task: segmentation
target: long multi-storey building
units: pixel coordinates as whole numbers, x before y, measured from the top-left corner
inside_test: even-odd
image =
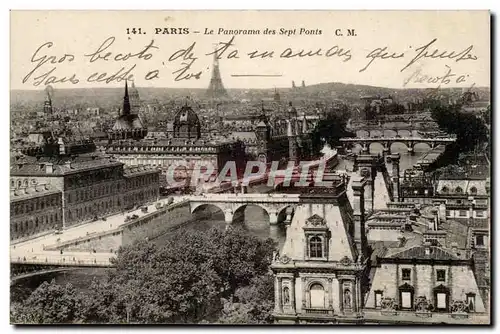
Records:
[[[77,140],[62,133],[58,134],[51,132],[45,134],[41,144],[36,144],[24,148],[21,154],[15,155],[11,158],[10,175],[11,203],[11,240],[24,238],[61,228],[65,228],[107,216],[144,203],[156,200],[159,195],[159,170],[150,166],[136,166],[132,168],[110,156],[97,153],[95,144],[89,140]]]

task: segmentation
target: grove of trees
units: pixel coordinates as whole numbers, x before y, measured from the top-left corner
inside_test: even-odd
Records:
[[[54,282],[41,284],[24,302],[11,304],[11,323],[43,323],[47,324],[64,323],[159,323],[269,323],[274,302],[273,279],[269,269],[275,244],[270,238],[264,241],[250,235],[242,229],[235,228],[224,231],[211,228],[208,232],[185,230],[174,233],[163,246],[156,246],[152,241],[142,241],[120,249],[115,262],[115,268],[109,271],[105,280],[93,280],[88,293],[78,292],[70,283],[63,287]]]
[[[342,113],[329,113],[325,119],[320,120],[314,129],[311,134],[313,150],[315,154],[318,154],[323,148],[326,143],[333,148],[340,145],[340,138],[347,137],[355,137],[356,134],[347,130],[346,128],[349,117],[349,113],[346,112]]]

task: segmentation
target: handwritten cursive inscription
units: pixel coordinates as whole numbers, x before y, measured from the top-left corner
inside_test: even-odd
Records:
[[[37,75],[41,70],[44,65],[54,65],[72,62],[75,60],[75,55],[66,53],[61,56],[53,55],[48,54],[49,49],[53,47],[53,42],[46,42],[36,49],[36,50],[31,57],[30,62],[35,65],[22,80],[24,84],[33,77],[33,85],[38,86],[42,84],[47,85],[52,84],[69,82],[76,85],[79,81],[76,77],[76,73],[69,76],[63,76],[57,77],[55,74],[56,66],[52,66],[49,70]]]
[[[440,50],[437,48],[430,48],[437,40],[435,37],[433,40],[423,46],[416,49],[417,55],[405,66],[401,69],[401,73],[402,72],[411,66],[416,63],[421,59],[425,58],[438,59],[452,59],[456,62],[467,60],[477,60],[478,58],[472,53],[473,45],[471,45],[464,49],[460,51],[456,51]]]
[[[107,84],[124,80],[133,80],[136,73],[142,69],[145,80],[159,79],[163,68],[158,63],[151,60],[156,58],[160,47],[156,45],[155,40],[151,40],[133,51],[116,50],[116,38],[112,36],[107,38],[93,51],[80,54],[62,53],[57,54],[53,49],[54,42],[46,42],[40,45],[31,56],[30,62],[33,66],[21,81],[25,83],[29,83],[35,86],[62,83],[78,84],[80,81],[76,73],[61,75],[59,65],[75,62],[77,56],[87,61],[89,65],[106,63],[110,65],[106,70],[93,72],[86,78],[87,82]],[[319,57],[339,59],[345,63],[356,56],[355,52],[339,45],[327,46],[322,44],[305,48],[291,46],[280,48],[270,48],[262,49],[256,48],[246,49],[244,44],[235,44],[236,37],[232,36],[225,41],[218,42],[214,50],[210,52],[202,54],[202,56],[212,56],[217,59],[236,60],[243,58],[250,61],[263,61],[274,58],[291,59],[298,61]],[[365,55],[366,63],[358,72],[368,71],[373,64],[381,61],[390,62],[403,60],[404,65],[399,72],[405,71],[425,59],[432,60],[444,60],[456,62],[477,60],[473,44],[457,50],[449,50],[437,47],[438,41],[436,37],[429,42],[415,48],[410,46],[405,50],[398,50],[388,45],[375,48]],[[199,58],[199,52],[197,42],[191,42],[187,47],[169,52],[170,56],[166,61],[162,62],[163,66],[168,66],[174,81],[198,80],[208,68],[202,70],[195,68]],[[442,73],[436,74],[425,73],[420,69],[414,71],[404,79],[404,87],[411,83],[446,85],[450,83],[462,83],[468,81],[468,74],[456,73],[446,64],[446,68]],[[146,62],[153,65],[144,70],[139,66],[139,62]],[[66,66],[63,68],[76,68]],[[112,64],[116,64],[113,69]]]
[[[377,48],[368,53],[369,54],[365,57],[370,59],[370,60],[365,67],[359,70],[359,72],[363,72],[377,59],[394,59],[403,58],[404,56],[404,52],[394,52],[388,51],[388,47],[387,46],[382,48]]]
[[[445,65],[445,70],[443,74],[439,75],[430,75],[423,72],[421,68],[418,69],[405,79],[403,83],[403,87],[406,87],[410,83],[425,84],[429,84],[433,85],[435,84],[439,87],[442,85],[448,85],[451,83],[460,84],[466,82],[469,76],[468,74],[458,74],[453,72],[450,66]]]
[[[175,61],[179,59],[181,60],[181,68],[172,72],[175,76],[174,81],[179,81],[192,79],[192,78],[196,79],[200,79],[202,73],[201,71],[194,73],[189,72],[192,66],[198,58],[194,54],[194,50],[197,42],[193,42],[190,46],[185,49],[181,49],[176,51],[169,57],[168,61],[171,62]]]
[[[116,61],[126,61],[131,59],[150,60],[153,56],[151,50],[159,48],[154,45],[154,39],[140,51],[136,53],[127,52],[114,54],[108,50],[113,44],[115,41],[115,37],[109,37],[99,46],[97,50],[84,56],[89,58],[90,63],[100,60],[107,61],[111,60]]]

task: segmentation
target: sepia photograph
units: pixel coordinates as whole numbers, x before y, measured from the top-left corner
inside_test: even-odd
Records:
[[[10,177],[10,325],[135,325],[139,324],[244,325],[491,325],[491,124],[491,13],[486,10],[329,11],[325,10],[151,11],[133,10],[11,10],[10,15]]]

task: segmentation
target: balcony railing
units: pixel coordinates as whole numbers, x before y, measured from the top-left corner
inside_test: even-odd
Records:
[[[304,308],[304,310],[306,314],[317,315],[332,315],[334,314],[333,309],[317,308]]]

